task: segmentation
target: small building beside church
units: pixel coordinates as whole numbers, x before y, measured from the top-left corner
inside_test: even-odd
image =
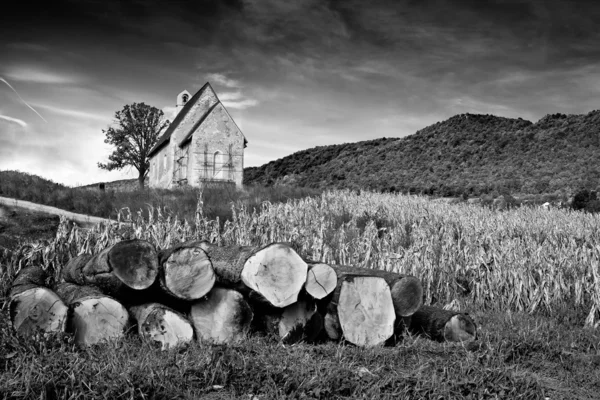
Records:
[[[193,97],[186,89],[177,96],[176,105],[178,113],[149,153],[150,160],[149,183],[150,188],[171,188],[183,185],[188,185],[197,187],[213,183],[229,183],[241,188],[243,179],[243,158],[247,140],[228,112],[218,98],[208,81]]]

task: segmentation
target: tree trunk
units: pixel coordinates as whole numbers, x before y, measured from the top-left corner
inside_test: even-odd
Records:
[[[12,325],[17,333],[24,336],[32,335],[39,331],[47,333],[58,333],[65,332],[68,314],[68,308],[54,291],[44,287],[47,277],[47,273],[39,265],[22,269],[14,280],[9,296],[10,297],[9,312]]]
[[[190,317],[198,339],[210,343],[219,344],[237,342],[245,338],[248,334],[253,317],[252,311],[242,294],[232,289],[214,287],[205,298],[197,301],[192,304],[190,312]]]
[[[266,314],[261,316],[265,331],[277,337],[285,344],[291,344],[303,341],[310,343],[315,341],[322,329],[323,325],[323,318],[317,311],[316,304],[312,301],[299,300],[299,301],[286,307],[278,313],[274,314]]]
[[[202,248],[198,242],[188,242],[173,247],[159,253],[159,260],[160,268],[159,277],[161,288],[174,297],[185,300],[195,300],[199,299],[208,293],[212,288],[216,280],[212,264],[207,254]]]
[[[145,185],[145,181],[146,175],[147,174],[146,170],[141,170],[140,172],[139,170],[138,181],[138,185],[139,189],[144,189]]]
[[[407,319],[407,324],[410,332],[414,334],[422,335],[439,342],[447,341],[458,342],[475,340],[477,337],[477,327],[475,323],[467,313],[462,313],[424,305],[420,309]]]
[[[63,278],[66,282],[97,286],[105,293],[115,296],[128,288],[140,290],[150,287],[154,282],[158,273],[158,256],[153,245],[144,240],[133,239],[119,242],[106,248],[99,253],[88,259],[89,255],[82,255],[73,259],[67,264]]]
[[[332,293],[335,289],[337,285],[337,276],[335,270],[329,265],[322,263],[309,263],[308,267],[307,279],[305,283],[305,291],[315,299],[322,299]]]
[[[160,344],[162,350],[176,347],[193,341],[193,328],[190,322],[181,314],[159,303],[148,303],[143,305],[131,307],[130,312],[137,322],[138,330],[138,334],[145,339]]]
[[[129,325],[129,314],[123,305],[114,299],[101,293],[97,288],[89,286],[81,286],[71,283],[63,282],[56,286],[56,292],[69,306],[73,312],[68,325],[68,330],[74,334],[75,343],[81,345],[92,345],[103,341],[122,338]]]
[[[217,283],[247,293],[248,289],[256,291],[274,306],[282,308],[297,301],[299,293],[306,282],[308,265],[302,259],[291,247],[283,243],[273,243],[262,248],[242,246],[236,246],[220,247],[204,241],[198,244],[205,250],[213,264],[213,268],[217,277]]]

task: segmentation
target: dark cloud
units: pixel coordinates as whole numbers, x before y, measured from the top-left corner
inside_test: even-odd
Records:
[[[600,29],[595,28],[600,17],[600,2],[553,0],[250,0],[149,1],[57,0],[44,9],[23,1],[11,4],[12,10],[0,13],[0,75],[13,77],[26,98],[42,106],[52,120],[52,130],[31,119],[21,105],[5,102],[1,114],[27,122],[27,131],[38,136],[84,133],[89,148],[70,151],[74,154],[95,150],[103,143],[97,135],[110,121],[102,124],[102,119],[127,103],[143,101],[164,108],[173,108],[175,95],[183,89],[198,90],[208,79],[231,107],[231,114],[249,139],[247,165],[256,165],[310,146],[410,134],[427,125],[463,112],[486,113],[537,120],[549,112],[586,113],[595,107],[600,91]],[[87,160],[77,159],[80,171]],[[285,146],[272,138],[282,136]]]
[[[19,37],[32,37],[41,32],[55,36],[67,34],[75,35],[72,39],[77,40],[76,36],[92,39],[101,38],[110,43],[126,34],[144,37],[148,40],[180,41],[184,43],[197,42],[198,38],[197,34],[210,35],[218,31],[220,22],[225,15],[241,11],[243,7],[241,0],[205,0],[185,1],[139,0],[106,1],[102,0],[57,0],[47,7],[33,6],[27,2],[13,2],[10,9],[0,14],[1,30],[15,36],[3,38],[12,41]],[[25,24],[28,29],[22,29]],[[100,46],[105,43],[95,43]]]

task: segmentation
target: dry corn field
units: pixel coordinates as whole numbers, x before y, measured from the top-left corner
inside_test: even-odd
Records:
[[[91,230],[79,230],[62,221],[54,241],[23,246],[12,255],[0,254],[0,276],[5,285],[21,267],[37,263],[58,275],[61,267],[70,257],[86,252],[96,253],[107,246],[124,238],[139,238],[148,240],[160,249],[189,239],[206,239],[216,244],[265,245],[274,242],[288,242],[303,256],[312,260],[388,270],[420,277],[424,287],[424,304],[445,304],[457,300],[462,309],[471,310],[552,314],[561,310],[577,310],[585,317],[585,326],[598,327],[600,318],[600,216],[558,209],[522,208],[499,212],[476,205],[433,202],[424,197],[345,191],[331,191],[317,198],[307,198],[279,204],[263,203],[259,210],[248,211],[242,204],[232,204],[234,219],[223,224],[203,217],[200,203],[195,221],[182,221],[157,209],[152,210],[150,220],[144,220],[141,215],[124,210],[120,214],[120,219],[133,221],[129,227],[100,225]]]

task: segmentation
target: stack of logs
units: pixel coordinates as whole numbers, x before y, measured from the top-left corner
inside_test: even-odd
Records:
[[[220,247],[205,241],[186,242],[159,252],[147,241],[134,239],[118,242],[95,255],[83,254],[71,259],[62,270],[60,280],[49,289],[44,269],[33,266],[22,269],[13,282],[10,298],[10,314],[14,329],[21,334],[36,332],[71,332],[77,344],[88,345],[111,339],[118,339],[134,327],[142,338],[158,343],[164,349],[197,340],[212,343],[230,343],[239,341],[252,332],[264,332],[275,336],[284,343],[313,342],[328,340],[344,340],[359,346],[372,346],[394,343],[406,331],[426,335],[434,340],[464,341],[476,339],[476,326],[467,314],[422,306],[423,292],[421,282],[415,277],[384,271],[306,261],[287,244],[275,243],[262,247],[236,246]]]

